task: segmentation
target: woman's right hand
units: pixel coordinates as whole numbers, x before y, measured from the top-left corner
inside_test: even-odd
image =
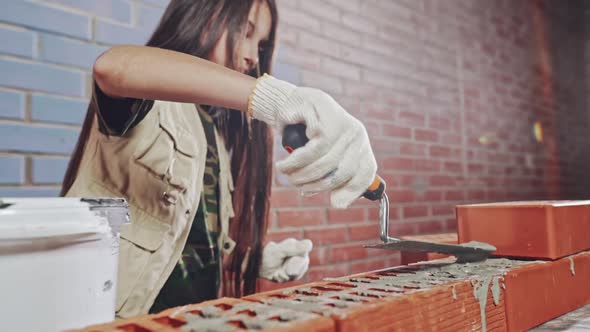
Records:
[[[317,89],[296,86],[268,75],[258,79],[249,103],[249,111],[253,117],[270,125],[281,132],[289,124],[304,123],[309,141],[306,145],[297,149],[285,159],[277,163],[278,170],[287,175],[291,183],[301,188],[303,192],[312,193],[331,190],[331,205],[337,208],[345,208],[362,195],[372,183],[377,171],[377,165],[366,130],[362,123],[347,112],[329,95]]]

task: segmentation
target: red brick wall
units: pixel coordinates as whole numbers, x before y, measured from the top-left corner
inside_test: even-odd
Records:
[[[367,125],[380,167],[379,171],[386,181],[391,202],[392,234],[399,235],[455,230],[454,205],[464,202],[583,197],[590,192],[589,181],[582,176],[590,166],[588,142],[590,116],[585,98],[583,9],[581,1],[554,2],[548,7],[544,2],[503,0],[374,0],[370,1],[352,0],[284,0],[280,2],[282,42],[278,58],[277,75],[282,75],[300,84],[324,89]],[[272,199],[274,207],[270,238],[278,240],[290,236],[311,238],[315,244],[308,281],[331,275],[349,274],[396,264],[400,260],[398,254],[363,250],[362,243],[378,240],[377,205],[361,200],[347,211],[330,210],[327,196],[303,197],[278,173]],[[536,121],[542,126],[544,136],[536,138],[533,131]],[[277,148],[279,159],[285,154]]]

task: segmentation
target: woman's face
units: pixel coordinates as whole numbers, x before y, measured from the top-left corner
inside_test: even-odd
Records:
[[[237,45],[236,56],[235,69],[243,73],[247,73],[258,65],[259,48],[267,42],[271,32],[272,19],[270,9],[266,1],[255,1],[249,12],[245,38]],[[226,30],[216,44],[208,60],[221,65],[228,66],[229,60],[227,56],[227,42],[228,32]]]

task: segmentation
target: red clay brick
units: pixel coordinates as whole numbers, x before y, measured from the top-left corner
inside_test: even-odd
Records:
[[[322,74],[321,74],[316,71],[310,71],[304,70],[302,73],[302,84],[312,87],[324,90],[328,93],[338,95],[342,94],[343,88],[340,79]],[[330,52],[327,49],[326,52]]]
[[[438,202],[442,200],[443,194],[443,192],[442,191],[434,190],[429,190],[424,193],[422,201],[434,202]]]
[[[422,114],[411,112],[406,112],[408,111],[404,112],[400,112],[398,116],[398,118],[399,122],[407,125],[416,126],[424,126],[425,122],[425,116]]]
[[[418,232],[424,234],[435,233],[442,232],[444,229],[444,221],[440,221],[436,220],[435,221],[431,221],[419,222],[416,223],[418,227]]]
[[[433,129],[442,130],[450,130],[451,128],[451,122],[448,118],[440,116],[430,115],[429,118],[428,124],[429,128]]]
[[[351,260],[356,260],[360,259],[367,258],[369,254],[369,250],[360,245],[356,244],[354,245],[350,245],[334,247],[330,248],[329,253],[329,262],[336,263],[347,262]]]
[[[406,170],[409,171],[414,170],[414,160],[410,158],[396,157],[389,157],[384,159],[383,164],[384,169],[400,171]]]
[[[378,133],[376,133],[370,137],[371,141],[371,145],[376,155],[381,155],[382,153],[387,154],[397,153],[398,149],[397,147],[399,143],[388,138],[377,137]]]
[[[379,226],[377,220],[371,224],[359,226],[350,226],[348,229],[349,233],[349,237],[351,241],[374,240],[378,238],[379,234]]]
[[[442,134],[441,135],[441,143],[445,145],[458,145],[462,143],[462,136],[457,134],[451,133],[444,133]]]
[[[281,16],[285,22],[304,29],[310,29],[313,31],[318,31],[320,28],[320,20],[301,11],[297,10],[283,10]]]
[[[455,178],[450,176],[444,175],[435,175],[430,177],[430,184],[433,186],[441,186],[445,187],[450,186],[454,186],[456,182],[455,183]]]
[[[455,190],[451,190],[446,192],[445,193],[445,200],[450,201],[460,201],[465,199],[465,196],[463,191]]]
[[[411,142],[402,142],[400,145],[400,153],[403,155],[415,156],[419,156],[423,157],[426,156],[427,146],[424,144],[418,144]]]
[[[420,217],[429,215],[428,214],[428,206],[420,205],[422,206],[408,206],[403,208],[403,214],[404,218]]]
[[[362,222],[366,220],[366,209],[364,208],[352,207],[354,208],[340,209],[328,209],[328,222],[334,224],[348,223],[355,222]]]
[[[435,145],[431,146],[429,151],[430,155],[431,156],[437,158],[446,158],[450,157],[451,153],[451,149],[450,148],[445,146],[444,146]]]
[[[421,160],[415,160],[414,162],[416,171],[429,172],[438,172],[441,168],[441,163],[439,160],[423,159]]]
[[[312,226],[319,225],[323,223],[324,217],[324,210],[320,209],[308,209],[304,210],[284,211],[277,211],[278,223],[280,227],[291,227]]]
[[[468,199],[471,201],[475,201],[480,200],[480,201],[485,199],[486,195],[485,191],[477,190],[473,191],[469,191],[468,194]]]
[[[323,265],[328,263],[327,254],[327,250],[329,250],[325,247],[319,247],[314,242],[314,248],[309,254],[310,262],[310,266],[318,266]]]
[[[421,129],[414,129],[414,138],[419,141],[432,142],[438,142],[439,138],[439,133],[433,130]]]
[[[474,163],[470,163],[469,165],[468,163],[468,169],[469,173],[475,174],[479,174],[483,172],[485,170],[485,166],[481,164]]]
[[[385,135],[389,137],[410,138],[412,137],[412,133],[411,128],[402,127],[394,125],[388,124],[383,124],[382,130],[384,135]]]
[[[327,55],[336,54],[340,53],[340,45],[339,43],[329,39],[320,37],[317,35],[304,32],[299,33],[299,40],[303,48]]]
[[[417,234],[417,223],[407,222],[402,223],[398,222],[394,223],[390,223],[390,236],[397,237],[407,235],[413,235]]]
[[[315,245],[320,246],[328,244],[341,243],[345,243],[348,239],[348,232],[346,227],[339,226],[341,227],[328,227],[313,229],[306,229],[304,232],[304,237],[311,240]]]
[[[283,188],[279,189],[277,188],[273,188],[272,193],[270,198],[271,200],[271,206],[275,208],[291,207],[295,207],[300,205],[300,199],[301,195],[299,194],[299,190],[295,189],[289,189]]]
[[[267,233],[265,240],[268,242],[273,241],[278,242],[288,238],[292,238],[301,239],[303,234],[302,230],[272,230]]]
[[[521,257],[547,259],[555,259],[585,250],[590,249],[590,238],[587,233],[590,228],[590,201],[531,201],[527,202],[516,202],[462,205],[457,206],[459,240],[461,243],[474,240],[493,244],[497,249],[495,255],[507,257]]]
[[[588,284],[590,277],[590,251],[578,254],[560,259],[556,261],[544,262],[525,266],[509,271],[505,278],[506,290],[506,312],[509,331],[525,331],[584,305],[590,303],[590,288]]]
[[[436,206],[432,206],[432,211],[433,215],[437,216],[442,215],[449,215],[454,213],[455,209],[456,208],[452,205],[434,205]]]
[[[387,266],[397,266],[401,265],[401,256],[399,252],[395,253],[393,253],[389,255],[388,254],[387,262]]]
[[[415,200],[415,195],[413,191],[409,190],[391,190],[393,191],[388,191],[388,196],[390,200],[390,202],[411,202]]]
[[[328,206],[330,203],[330,197],[328,193],[324,192],[309,196],[302,196],[302,203],[303,205],[308,207],[315,206]]]
[[[395,113],[390,107],[379,105],[374,105],[368,104],[370,105],[362,105],[362,108],[369,118],[376,120],[393,120]],[[408,127],[403,129],[410,131],[411,136],[411,131]],[[390,135],[385,135],[388,136]]]
[[[461,163],[457,162],[445,162],[444,165],[444,171],[449,172],[461,172],[462,168]]]
[[[301,48],[295,47],[290,47],[284,44],[283,49],[285,50],[285,54],[283,56],[283,60],[288,63],[298,66],[302,68],[313,70],[319,70],[321,61],[321,56],[315,52],[307,51]]]

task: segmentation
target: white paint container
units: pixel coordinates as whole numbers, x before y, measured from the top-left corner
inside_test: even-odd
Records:
[[[116,297],[119,232],[121,224],[129,222],[126,201],[119,199],[33,198],[0,198],[0,331],[61,331],[110,321],[114,319]]]

